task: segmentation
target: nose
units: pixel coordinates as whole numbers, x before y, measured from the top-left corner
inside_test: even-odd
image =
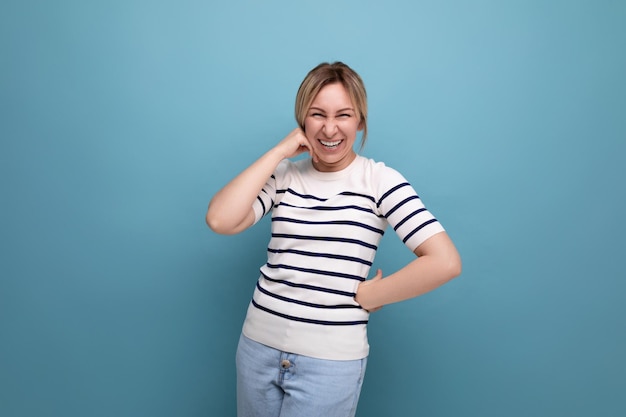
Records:
[[[334,136],[338,129],[337,124],[335,120],[331,118],[330,118],[325,121],[325,122],[322,128],[322,131],[326,137],[330,138]]]

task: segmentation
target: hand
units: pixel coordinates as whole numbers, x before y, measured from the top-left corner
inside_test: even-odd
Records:
[[[317,158],[310,143],[301,128],[298,127],[292,131],[280,142],[276,146],[281,152],[285,158],[292,158],[305,152],[309,152],[314,161],[317,162]]]
[[[384,306],[370,306],[367,300],[369,298],[368,295],[374,288],[373,284],[383,279],[382,278],[382,270],[378,268],[376,275],[371,279],[361,282],[357,288],[357,293],[355,299],[360,306],[370,313],[380,310]]]

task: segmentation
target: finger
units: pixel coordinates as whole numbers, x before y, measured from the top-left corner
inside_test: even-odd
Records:
[[[382,271],[381,269],[377,269],[377,273],[376,274],[372,279],[373,281],[380,280],[381,280],[383,275],[382,276]]]
[[[314,151],[308,139],[304,134],[305,133],[301,133],[302,139],[303,140],[300,145],[302,149],[302,147],[306,148],[306,149],[310,155],[313,160],[313,161],[317,163],[319,161],[317,156]]]
[[[291,132],[290,136],[292,136],[298,144],[301,147],[305,147],[310,150],[310,145],[306,136],[303,131],[299,128],[296,128],[295,130]]]
[[[296,128],[289,133],[279,144],[284,150],[285,158],[291,158],[301,154],[305,152],[311,152],[311,148],[306,137],[302,132],[301,128]]]
[[[309,144],[307,143],[301,143],[299,146],[299,153],[302,153],[307,152],[311,155],[313,155],[313,152]]]
[[[311,156],[312,158],[316,158],[314,154],[313,148],[310,143],[303,130],[300,127],[293,129],[292,134],[297,137],[298,142],[300,146],[300,148],[306,148],[306,149]]]

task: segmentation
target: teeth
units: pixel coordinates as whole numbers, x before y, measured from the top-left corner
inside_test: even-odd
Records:
[[[331,142],[320,140],[321,143],[325,146],[330,147],[334,147],[340,144],[342,140]]]

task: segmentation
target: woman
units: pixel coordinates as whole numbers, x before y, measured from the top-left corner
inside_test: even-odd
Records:
[[[239,417],[257,416],[270,417],[308,416],[345,417],[355,415],[369,349],[366,330],[369,314],[385,305],[421,295],[460,275],[461,263],[458,252],[441,225],[425,208],[416,193],[403,176],[393,169],[357,154],[354,147],[358,131],[362,131],[363,144],[367,136],[367,104],[365,88],[359,75],[342,62],[320,64],[306,76],[297,93],[295,110],[298,127],[220,190],[209,203],[206,220],[211,229],[222,234],[238,233],[253,225],[266,214],[272,212],[272,234],[268,247],[268,262],[263,266],[244,324],[237,352],[237,407]],[[380,270],[367,281],[377,247],[388,224],[418,258],[384,279]],[[288,159],[308,151],[310,157],[293,162]]]

